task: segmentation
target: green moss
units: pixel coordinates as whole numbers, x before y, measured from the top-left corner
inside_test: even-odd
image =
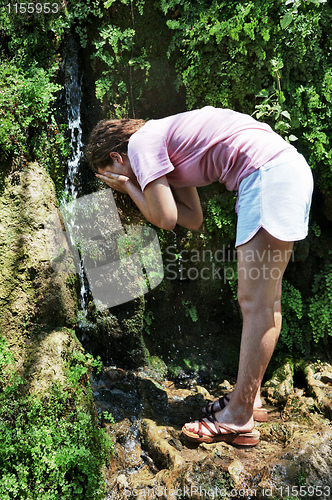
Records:
[[[0,378],[2,389],[0,397],[0,431],[2,437],[0,447],[0,491],[1,499],[6,500],[17,498],[24,500],[37,500],[45,499],[54,500],[80,498],[95,500],[103,498],[104,494],[103,468],[109,457],[112,447],[110,440],[103,430],[98,428],[93,408],[93,399],[88,383],[88,376],[94,364],[92,359],[84,355],[78,344],[67,356],[64,382],[53,382],[46,393],[38,396],[25,394],[23,379],[17,374],[13,356],[4,340],[0,338]]]
[[[149,356],[148,359],[148,365],[153,369],[156,374],[156,378],[160,380],[164,380],[167,374],[168,370],[167,366],[162,359],[157,356]]]

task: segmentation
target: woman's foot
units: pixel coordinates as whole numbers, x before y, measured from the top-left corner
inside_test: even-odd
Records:
[[[212,421],[215,421],[221,424],[223,423],[236,432],[249,432],[253,429],[254,425],[253,421],[254,420],[250,419],[246,422],[239,420],[237,424],[231,421],[234,419],[224,419],[225,415],[223,411],[219,411],[208,415],[200,421],[195,421],[185,424],[186,429],[191,432],[198,432],[199,422],[203,422],[207,425],[204,426],[204,433],[208,436],[212,436],[214,431],[215,431],[215,427]],[[227,431],[220,431],[224,433],[227,433]]]
[[[229,424],[221,420],[224,420],[222,412],[218,412],[215,414],[209,415],[200,421],[191,422],[184,425],[182,431],[186,438],[190,441],[199,443],[203,442],[207,443],[211,443],[223,441],[231,444],[243,446],[254,446],[258,444],[260,435],[258,431],[253,428],[253,421],[251,417],[247,423]]]

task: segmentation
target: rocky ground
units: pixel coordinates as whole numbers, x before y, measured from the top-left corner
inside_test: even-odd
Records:
[[[156,374],[148,370],[129,372],[111,367],[105,368],[100,377],[91,379],[97,410],[100,416],[106,411],[112,413],[116,423],[103,422],[115,442],[115,451],[106,475],[108,493],[107,500],[134,499],[139,498],[160,499],[179,498],[183,499],[226,498],[312,498],[329,499],[332,495],[332,428],[331,423],[332,367],[328,365],[310,365],[305,367],[306,389],[297,389],[287,374],[292,372],[286,364],[283,368],[285,378],[281,381],[277,375],[262,389],[269,416],[268,422],[255,424],[261,435],[260,445],[250,449],[243,449],[223,443],[197,445],[188,443],[181,434],[182,424],[200,416],[200,409],[217,395],[225,394],[233,388],[227,381],[209,390],[200,386],[192,379],[178,385],[170,381],[158,379]]]

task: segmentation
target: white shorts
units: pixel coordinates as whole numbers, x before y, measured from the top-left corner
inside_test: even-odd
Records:
[[[236,210],[238,215],[236,241],[236,247],[248,242],[262,227],[277,239],[284,241],[295,241],[303,239],[307,236],[309,215],[313,188],[313,179],[311,170],[304,157],[295,150],[286,150],[247,177],[240,183]]]

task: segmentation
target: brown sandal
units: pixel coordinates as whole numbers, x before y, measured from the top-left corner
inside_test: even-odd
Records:
[[[199,443],[208,443],[225,442],[233,445],[244,446],[255,446],[259,443],[260,437],[260,432],[254,429],[250,432],[242,432],[233,430],[225,424],[217,422],[216,418],[208,416],[206,417],[213,425],[214,423],[215,431],[202,420],[198,422],[199,425],[198,430],[198,434],[187,430],[184,425],[182,431],[188,441]],[[211,437],[203,434],[204,427],[209,430],[209,432],[214,434]],[[226,434],[221,432],[220,429],[227,430]]]
[[[211,415],[217,411],[224,409],[227,404],[230,400],[228,396],[226,395],[211,403],[207,404],[203,410],[203,415],[207,417],[207,416]],[[253,412],[253,417],[255,421],[262,422],[267,422],[268,420],[268,415],[267,410],[261,407],[254,407]],[[215,409],[215,404],[219,404],[220,409]]]

